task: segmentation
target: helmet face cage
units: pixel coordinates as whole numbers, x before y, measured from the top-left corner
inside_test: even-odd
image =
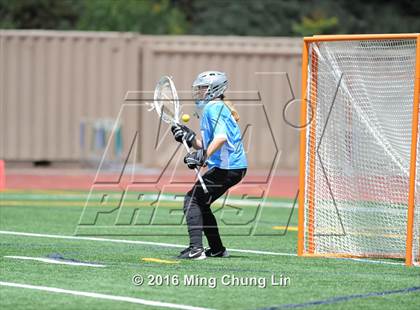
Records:
[[[195,100],[204,100],[204,99],[207,95],[210,87],[208,86],[210,85],[195,85],[192,87],[192,91],[193,97]]]
[[[228,86],[228,81],[225,73],[216,71],[205,71],[207,72],[200,73],[194,82],[192,87],[193,97],[196,100],[202,100],[209,101],[214,99],[220,96],[224,93]]]

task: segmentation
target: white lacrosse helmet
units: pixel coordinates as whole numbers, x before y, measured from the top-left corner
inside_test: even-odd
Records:
[[[224,93],[228,86],[228,82],[226,74],[224,72],[214,71],[206,71],[199,74],[192,84],[192,88],[193,98],[198,101],[203,101],[207,102],[212,100],[220,96]]]

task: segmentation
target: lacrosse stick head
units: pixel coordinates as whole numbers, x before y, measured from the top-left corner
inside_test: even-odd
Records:
[[[153,109],[157,112],[160,118],[165,122],[171,124],[178,124],[180,115],[179,98],[174,84],[170,76],[163,76],[158,82],[155,88],[154,95]]]

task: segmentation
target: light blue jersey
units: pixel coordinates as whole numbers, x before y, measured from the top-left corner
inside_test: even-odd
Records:
[[[209,168],[217,167],[221,169],[240,169],[247,168],[247,159],[241,139],[241,134],[240,129],[227,106],[220,100],[208,102],[204,107],[200,124],[205,149],[206,150],[215,137],[225,137],[227,140],[220,149],[219,149],[207,159],[207,164]]]

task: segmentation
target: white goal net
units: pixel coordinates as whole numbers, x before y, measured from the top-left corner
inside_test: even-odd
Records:
[[[307,114],[305,170],[304,235],[304,253],[337,256],[406,258],[407,218],[410,171],[414,86],[416,62],[416,39],[386,39],[378,40],[321,41],[309,43],[307,94]],[[413,258],[418,261],[420,255],[419,251],[420,207],[415,207],[413,243]],[[417,163],[416,196],[420,193],[420,169]]]

